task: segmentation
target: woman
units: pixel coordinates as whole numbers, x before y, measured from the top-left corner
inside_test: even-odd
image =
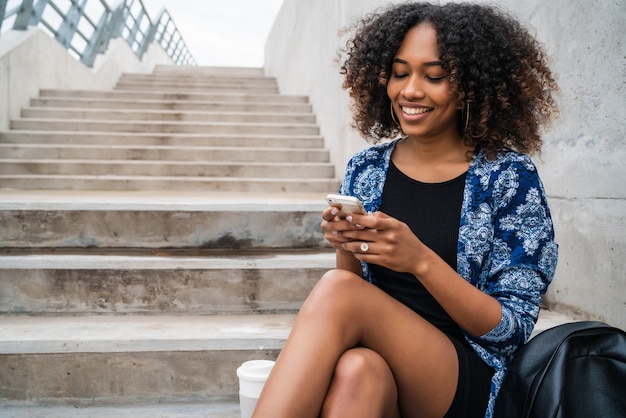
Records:
[[[538,316],[540,301],[556,269],[557,248],[543,187],[529,155],[541,149],[540,127],[556,110],[551,93],[557,89],[540,46],[520,24],[497,9],[475,4],[434,5],[419,3],[397,5],[362,19],[348,44],[341,72],[354,103],[355,124],[364,137],[376,143],[385,138],[401,137],[359,152],[349,161],[340,193],[358,197],[370,213],[339,219],[337,207],[323,211],[321,228],[336,251],[336,269],[325,274],[304,303],[290,335],[259,400],[254,417],[490,417],[510,357],[528,338]]]

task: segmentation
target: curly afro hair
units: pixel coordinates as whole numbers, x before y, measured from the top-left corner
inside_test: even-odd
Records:
[[[480,148],[491,158],[507,147],[531,155],[541,150],[542,141],[539,133],[540,125],[548,122],[558,111],[553,95],[559,89],[548,66],[543,48],[526,28],[506,13],[492,6],[464,3],[449,3],[442,5],[423,3],[409,3],[389,7],[366,16],[352,27],[354,34],[340,53],[344,58],[339,71],[344,77],[343,88],[348,90],[353,103],[354,125],[366,140],[376,143],[385,138],[393,138],[402,132],[392,119],[386,88],[395,54],[408,31],[419,24],[428,22],[436,29],[441,63],[464,106],[469,104],[470,114],[459,111],[459,129],[466,144],[476,150]]]

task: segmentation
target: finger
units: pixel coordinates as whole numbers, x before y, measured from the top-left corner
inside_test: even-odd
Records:
[[[339,209],[336,207],[329,207],[322,212],[322,218],[327,221],[330,221],[334,219],[339,213]]]
[[[341,231],[341,235],[347,238],[351,241],[369,242],[374,241],[378,238],[379,232],[373,229],[362,227],[357,227],[354,225],[352,225],[352,229],[348,230]]]
[[[356,255],[363,255],[372,253],[372,242],[360,241],[351,241],[342,244],[342,247],[347,251],[349,251]]]
[[[365,228],[382,231],[392,228],[394,223],[398,221],[396,219],[382,212],[376,212],[366,215],[353,215],[351,222]]]
[[[372,215],[380,219],[391,219],[391,216],[390,216],[385,213],[381,211],[377,211],[372,214]]]

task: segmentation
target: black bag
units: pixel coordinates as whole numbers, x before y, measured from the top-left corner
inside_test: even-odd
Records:
[[[544,331],[533,338],[516,353],[510,364],[500,392],[496,401],[494,413],[494,418],[626,418],[626,332],[601,322],[584,321],[564,324]]]

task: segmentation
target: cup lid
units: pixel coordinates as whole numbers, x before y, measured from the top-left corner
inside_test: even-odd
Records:
[[[270,360],[252,360],[243,363],[237,370],[237,377],[245,379],[255,381],[262,381],[266,380],[275,362]]]

